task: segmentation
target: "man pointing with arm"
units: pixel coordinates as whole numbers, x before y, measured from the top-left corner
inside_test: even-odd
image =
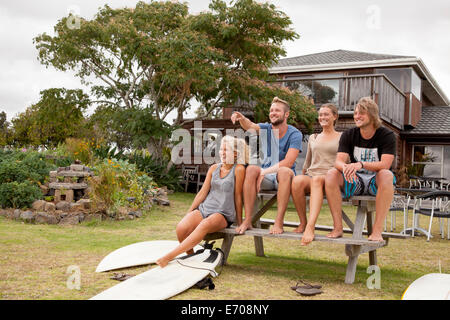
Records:
[[[263,138],[267,136],[267,141],[263,141],[265,158],[261,166],[253,165],[249,165],[246,170],[246,174],[243,188],[244,198],[245,219],[241,225],[236,229],[241,234],[252,227],[252,214],[257,193],[261,190],[277,190],[277,216],[273,227],[269,233],[278,234],[283,233],[283,226],[284,216],[289,200],[291,183],[292,179],[295,175],[295,162],[299,153],[302,151],[302,134],[299,130],[292,126],[287,124],[290,109],[289,104],[285,101],[275,97],[272,102],[269,115],[270,123],[263,123],[255,124],[240,113],[236,112],[230,117],[234,124],[237,120],[245,131],[252,129]],[[266,135],[263,135],[261,130],[265,130]]]

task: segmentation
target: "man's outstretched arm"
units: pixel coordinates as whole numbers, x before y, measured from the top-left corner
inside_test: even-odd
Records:
[[[239,122],[242,128],[246,131],[250,129],[254,129],[258,134],[260,129],[259,125],[254,123],[247,118],[245,116],[238,112],[234,112],[231,117],[231,121],[232,121],[234,125],[236,121],[240,121]]]

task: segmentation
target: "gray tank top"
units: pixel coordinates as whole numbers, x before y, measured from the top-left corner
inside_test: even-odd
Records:
[[[216,169],[212,174],[211,185],[209,193],[206,199],[200,204],[199,209],[203,217],[205,218],[212,214],[217,213],[223,214],[228,222],[235,222],[236,216],[234,196],[235,186],[235,171],[236,165],[234,165],[228,174],[223,178],[220,177],[220,171],[222,164],[219,164]]]

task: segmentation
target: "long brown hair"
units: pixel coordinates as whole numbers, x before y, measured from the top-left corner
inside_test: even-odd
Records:
[[[359,101],[355,108],[355,111],[359,107],[360,111],[364,111],[368,113],[370,119],[371,119],[375,129],[378,129],[381,125],[382,123],[379,114],[379,108],[377,104],[369,97],[364,97],[359,100]]]

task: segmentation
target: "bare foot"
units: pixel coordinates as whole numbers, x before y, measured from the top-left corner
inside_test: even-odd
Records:
[[[314,233],[314,228],[306,228],[306,229],[302,237],[301,244],[303,246],[305,246],[309,244],[313,241],[315,236]]]
[[[304,233],[306,226],[301,224],[302,225],[300,225],[296,228],[293,230],[293,232],[298,233]]]
[[[166,267],[168,264],[170,260],[165,256],[161,258],[156,261],[156,264],[160,266],[162,268]]]
[[[276,224],[275,223],[273,227],[270,231],[270,234],[282,234],[284,231],[283,227]]]
[[[384,240],[381,235],[382,234],[376,234],[372,233],[368,238],[369,241],[373,241],[380,242],[384,241]]]
[[[245,220],[242,224],[235,229],[238,234],[244,234],[246,230],[252,229],[251,223],[245,222]]]
[[[341,229],[335,229],[326,236],[329,238],[339,238],[343,236],[343,230]]]

